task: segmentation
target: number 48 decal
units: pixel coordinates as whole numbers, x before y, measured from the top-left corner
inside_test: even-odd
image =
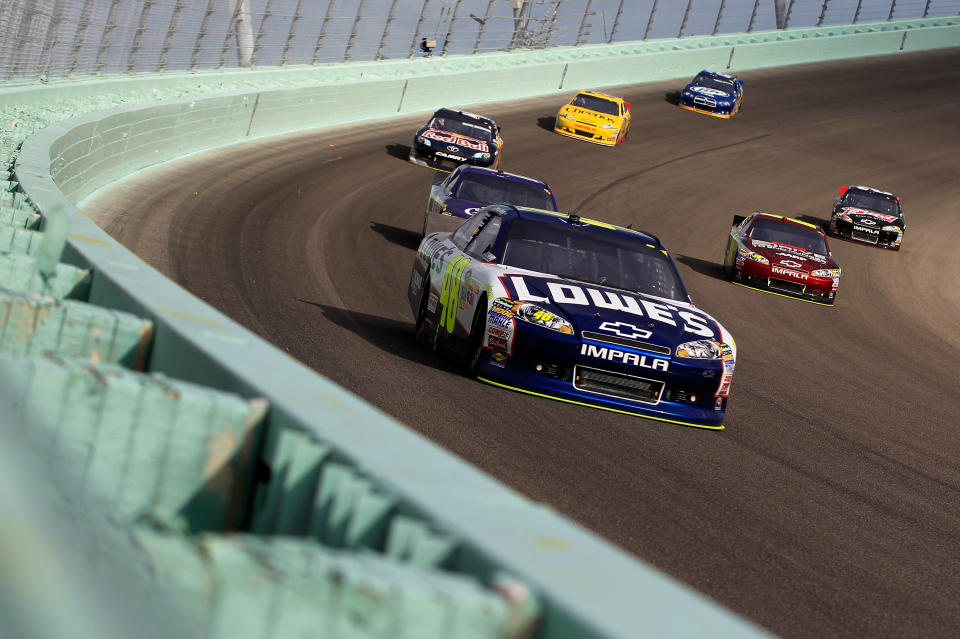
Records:
[[[440,297],[441,310],[440,327],[445,328],[449,334],[454,331],[463,271],[471,260],[463,256],[460,256],[451,261],[445,270]]]

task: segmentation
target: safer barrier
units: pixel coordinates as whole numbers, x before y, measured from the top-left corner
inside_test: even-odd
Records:
[[[115,80],[74,82],[0,93],[6,130],[3,137],[7,216],[22,229],[37,223],[35,208],[43,212],[44,241],[34,252],[0,254],[0,271],[9,263],[5,306],[28,318],[44,314],[83,317],[78,346],[39,336],[11,341],[11,352],[0,357],[6,415],[16,415],[24,437],[71,472],[53,474],[79,498],[105,503],[109,524],[126,532],[155,580],[170,587],[175,607],[212,636],[253,636],[272,627],[230,622],[223,610],[242,610],[295,627],[367,620],[349,630],[359,636],[377,636],[386,618],[402,619],[417,637],[635,637],[639,628],[651,635],[739,637],[762,635],[761,631],[560,517],[516,494],[297,363],[161,276],[76,211],[74,203],[100,186],[137,169],[201,149],[293,130],[434,108],[436,89],[457,81],[463,103],[555,92],[588,82],[593,86],[688,76],[702,67],[743,69],[783,62],[954,46],[960,42],[960,19],[946,19],[803,31],[439,60],[234,74],[133,78],[126,95],[104,91],[128,86]],[[351,601],[311,619],[309,591],[328,587],[330,601]],[[144,98],[155,92],[180,99],[102,112],[105,104]],[[70,234],[60,265],[50,261],[59,244],[58,215],[69,216]],[[58,301],[64,297],[122,314],[110,320]],[[123,327],[119,348],[97,343],[106,326]],[[347,569],[293,570],[291,556]],[[398,586],[422,603],[406,607],[383,595]],[[447,607],[430,611],[432,598],[453,590],[460,594]],[[432,635],[416,625],[421,620],[454,619]],[[37,339],[52,353],[26,359]],[[251,534],[232,542],[218,536],[228,529]],[[33,133],[21,150],[10,130]],[[361,584],[378,582],[384,570],[392,575],[379,590]],[[296,537],[293,547],[272,541],[278,534]],[[332,574],[359,575],[334,587]],[[280,606],[287,596],[302,603]]]

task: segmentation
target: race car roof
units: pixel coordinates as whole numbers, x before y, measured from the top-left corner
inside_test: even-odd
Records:
[[[823,229],[814,224],[797,219],[771,213],[757,212],[753,216],[760,216],[772,219],[775,221],[784,223],[797,225],[812,228],[822,235],[824,235]]]
[[[477,122],[495,129],[497,124],[491,118],[467,112],[446,108],[441,108],[436,111],[432,117],[454,118],[458,118],[465,121]]]
[[[655,236],[649,233],[587,218],[582,218],[575,214],[550,211],[525,207],[518,207],[510,205],[495,205],[496,208],[502,209],[502,214],[506,217],[513,215],[522,219],[538,221],[542,223],[559,225],[568,224],[575,224],[585,226],[592,226],[640,241],[644,242],[660,250],[665,250],[659,239]]]
[[[460,171],[460,175],[471,173],[484,174],[519,182],[524,182],[536,185],[545,188],[550,188],[544,181],[526,176],[507,172],[500,170],[472,165],[462,165]]]

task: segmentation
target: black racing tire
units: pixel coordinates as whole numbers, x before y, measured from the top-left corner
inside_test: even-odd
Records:
[[[417,315],[415,322],[415,329],[414,338],[416,343],[425,348],[433,350],[437,327],[435,325],[432,332],[429,336],[426,325],[426,318],[428,311],[428,304],[431,287],[429,278],[430,268],[428,263],[426,272],[424,276],[424,283]]]
[[[468,374],[472,376],[476,375],[478,365],[483,349],[484,334],[486,329],[486,297],[479,299],[469,333],[462,363],[465,370]]]
[[[727,248],[726,248],[721,265],[723,273],[728,280],[733,281],[734,279],[734,271],[733,264],[727,264],[727,257],[730,251],[730,241],[728,240]]]

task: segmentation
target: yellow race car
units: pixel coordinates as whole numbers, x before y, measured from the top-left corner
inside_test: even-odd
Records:
[[[560,109],[555,121],[554,133],[586,140],[598,144],[614,147],[626,138],[631,118],[630,104],[621,97],[616,97],[593,91],[580,91],[571,101]]]

